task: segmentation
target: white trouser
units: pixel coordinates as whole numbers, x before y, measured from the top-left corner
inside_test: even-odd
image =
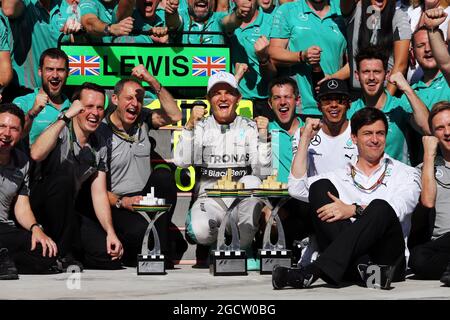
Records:
[[[226,211],[212,198],[201,197],[195,201],[191,209],[186,222],[187,231],[192,239],[201,244],[206,245],[210,245],[216,242],[219,228],[226,215]],[[244,198],[238,205],[232,213],[235,221],[237,221],[238,226],[241,249],[245,249],[250,247],[255,235],[259,228],[259,222],[261,214],[261,210],[264,205],[262,201],[257,198]],[[241,177],[240,182],[244,182],[246,188],[255,188],[259,187],[260,182],[259,178],[252,176]],[[229,207],[235,198],[223,198],[226,205]],[[227,233],[231,231],[228,220]]]

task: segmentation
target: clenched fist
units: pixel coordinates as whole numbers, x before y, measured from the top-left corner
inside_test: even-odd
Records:
[[[435,158],[436,157],[438,145],[439,141],[437,137],[433,136],[423,136],[422,139],[424,150],[424,157],[431,157]]]
[[[433,8],[435,9],[430,9],[425,11],[425,15],[424,22],[427,28],[428,28],[432,29],[437,28],[445,21],[447,17],[447,13],[445,12],[443,8]]]
[[[254,45],[255,52],[260,62],[261,61],[265,61],[269,59],[268,49],[269,47],[269,40],[263,35],[257,39],[257,40]]]
[[[203,106],[199,105],[195,105],[191,111],[190,117],[188,121],[185,126],[186,129],[191,130],[195,127],[197,123],[203,119],[206,115],[207,113],[207,109]]]
[[[268,133],[268,126],[269,122],[268,118],[261,116],[259,116],[254,119],[256,123],[258,131],[260,137],[266,137]]]
[[[31,110],[31,113],[35,116],[41,112],[44,107],[45,107],[49,100],[49,98],[47,94],[41,87],[37,95],[36,96],[33,106]]]

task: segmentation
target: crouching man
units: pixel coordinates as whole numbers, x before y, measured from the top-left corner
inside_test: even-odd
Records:
[[[55,242],[45,234],[41,225],[37,223],[29,202],[29,161],[27,156],[15,148],[22,134],[25,121],[25,116],[22,110],[13,104],[0,105],[0,280],[18,279],[18,273],[48,273],[55,262],[55,257],[58,251]],[[14,213],[15,221],[11,220],[10,213]]]

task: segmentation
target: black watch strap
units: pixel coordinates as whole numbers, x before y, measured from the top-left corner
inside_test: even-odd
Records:
[[[69,124],[71,120],[71,119],[67,117],[65,113],[61,112],[58,118],[58,120],[62,120],[67,124]]]
[[[31,225],[29,231],[32,232],[33,228],[37,226],[37,227],[41,228],[42,231],[43,229],[42,225],[38,223],[35,223]]]
[[[362,216],[364,212],[364,208],[356,203],[353,203],[353,206],[354,204],[356,208],[355,210],[355,214],[357,217],[361,217]]]

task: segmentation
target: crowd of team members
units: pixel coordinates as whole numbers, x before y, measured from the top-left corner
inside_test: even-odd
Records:
[[[302,257],[302,268],[274,268],[273,287],[308,287],[318,278],[333,284],[355,279],[356,268],[373,264],[392,266],[389,280],[404,280],[407,265],[419,277],[450,282],[450,163],[450,59],[447,40],[449,1],[323,0],[274,1],[270,0],[163,0],[1,0],[0,25],[0,110],[0,279],[16,279],[19,273],[50,273],[63,271],[69,266],[118,270],[123,265],[135,266],[147,222],[131,209],[154,185],[159,197],[167,198],[173,209],[157,223],[167,267],[171,268],[169,226],[176,201],[176,188],[170,170],[151,168],[151,151],[155,147],[149,134],[162,126],[179,122],[181,114],[172,95],[141,64],[132,69],[132,78],[118,81],[110,98],[110,106],[105,110],[105,89],[89,82],[78,88],[70,99],[63,94],[68,74],[68,56],[56,48],[58,41],[80,43],[137,43],[230,44],[233,73],[220,72],[209,78],[206,96],[212,108],[209,118],[203,106],[194,106],[174,152],[174,163],[181,167],[195,166],[198,178],[186,223],[186,238],[194,243],[213,247],[226,210],[206,196],[205,191],[231,166],[234,178],[252,189],[276,170],[280,182],[288,183],[292,198],[279,212],[286,230],[287,246],[306,237],[319,254],[315,261]],[[246,250],[248,270],[258,269],[254,241],[271,211],[257,199],[246,199],[235,210],[242,248]],[[145,92],[141,82],[151,88],[151,94],[161,102],[161,109],[153,111],[143,108]],[[242,98],[253,102],[253,120],[236,115],[236,106]],[[224,32],[220,34],[197,34],[189,31]]]

